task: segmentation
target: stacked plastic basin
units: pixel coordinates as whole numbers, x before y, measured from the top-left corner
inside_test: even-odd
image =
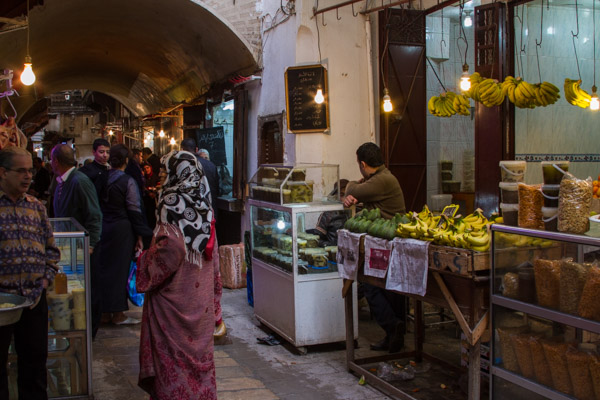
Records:
[[[557,231],[557,223],[560,182],[565,172],[568,172],[569,166],[569,161],[545,161],[541,163],[544,182],[541,189],[544,197],[544,207],[542,208],[543,218],[545,226],[545,230],[552,231]]]
[[[519,182],[523,182],[527,164],[525,161],[505,160],[499,162],[501,176],[501,181],[499,185],[501,197],[500,209],[504,220],[504,224],[514,226],[518,226],[518,211],[519,207],[518,200],[518,186]]]

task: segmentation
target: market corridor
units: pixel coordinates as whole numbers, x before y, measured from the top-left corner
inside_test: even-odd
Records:
[[[304,357],[293,353],[283,346],[266,346],[257,344],[257,338],[268,335],[260,329],[246,298],[246,290],[224,290],[222,301],[224,319],[228,327],[228,338],[225,345],[215,346],[215,354],[218,396],[220,400],[269,400],[274,399],[297,400],[304,399],[319,400],[346,399],[382,400],[390,398],[371,387],[358,385],[358,378],[348,372],[345,366],[345,352],[342,345],[333,345],[322,351],[311,351]],[[93,345],[93,388],[95,400],[145,400],[149,397],[137,387],[138,363],[139,325],[114,327],[103,324]],[[127,314],[141,319],[141,308],[132,308]],[[368,349],[367,344],[360,349]]]

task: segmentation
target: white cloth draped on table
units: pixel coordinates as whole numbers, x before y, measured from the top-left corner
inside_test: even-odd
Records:
[[[392,242],[392,249],[390,259],[388,276],[386,282],[386,289],[423,296],[426,295],[428,269],[428,249],[430,242],[420,240],[399,238],[395,238]]]
[[[363,233],[353,233],[345,229],[338,230],[338,248],[336,260],[340,277],[345,279],[356,280],[357,277],[361,237],[366,235]]]

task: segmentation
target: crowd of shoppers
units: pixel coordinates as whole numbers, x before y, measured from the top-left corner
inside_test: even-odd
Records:
[[[131,261],[138,259],[138,291],[147,293],[143,313],[140,349],[140,385],[156,399],[177,398],[182,381],[192,397],[217,399],[212,344],[216,317],[224,330],[220,314],[220,304],[214,302],[215,293],[220,294],[219,264],[213,213],[214,202],[205,171],[194,151],[174,151],[160,159],[147,148],[132,151],[121,143],[113,146],[103,138],[93,142],[93,159],[78,168],[73,146],[58,143],[51,151],[47,164],[20,146],[0,147],[0,291],[25,296],[31,303],[17,323],[0,327],[0,398],[8,398],[8,348],[13,338],[18,362],[18,387],[20,398],[46,399],[46,366],[48,342],[48,309],[46,291],[59,269],[60,252],[55,245],[49,217],[73,217],[88,231],[90,236],[90,261],[92,337],[96,336],[102,320],[117,325],[140,323],[123,313],[128,309],[127,283]],[[177,381],[165,380],[171,367],[173,359],[177,359]],[[167,334],[161,327],[166,324],[173,328]],[[216,170],[207,160],[206,164],[211,174]]]

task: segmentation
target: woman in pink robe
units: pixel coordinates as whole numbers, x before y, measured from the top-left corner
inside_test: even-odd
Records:
[[[151,247],[138,258],[137,291],[146,293],[143,311],[140,345],[140,371],[138,385],[151,395],[152,400],[217,400],[215,369],[213,356],[214,306],[214,268],[212,260],[214,253],[214,226],[210,205],[208,184],[193,154],[183,151],[174,151],[163,157],[162,162],[166,168],[166,176],[159,199],[157,213],[158,220]]]

